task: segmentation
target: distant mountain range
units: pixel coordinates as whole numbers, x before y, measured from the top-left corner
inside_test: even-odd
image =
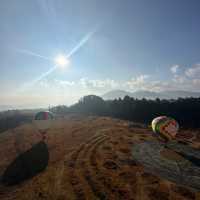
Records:
[[[0,112],[3,111],[8,110],[12,110],[16,108],[14,106],[6,105],[0,105]]]
[[[158,98],[163,99],[175,99],[179,98],[194,97],[200,97],[200,92],[180,91],[182,90],[173,91],[169,91],[155,92],[142,90],[134,92],[129,92],[122,90],[113,90],[111,91],[106,93],[101,97],[106,100],[110,99],[123,98],[125,97],[123,96],[128,96],[139,99],[145,98],[148,99],[154,99]]]

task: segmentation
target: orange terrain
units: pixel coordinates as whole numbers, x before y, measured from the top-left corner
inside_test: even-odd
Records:
[[[116,200],[174,200],[186,200],[199,199],[199,193],[191,188],[184,187],[144,171],[144,167],[135,161],[131,152],[134,144],[150,140],[158,140],[153,135],[151,130],[139,124],[131,125],[126,121],[114,119],[106,117],[94,117],[70,116],[62,119],[54,120],[51,127],[47,132],[45,143],[47,144],[49,153],[49,159],[48,166],[41,172],[31,178],[20,183],[10,186],[0,185],[0,200],[34,200],[38,199],[55,200],[91,200],[101,199]],[[33,145],[38,143],[41,139],[39,132],[33,124],[26,124],[0,134],[0,176],[2,177],[4,172],[9,165],[16,157],[30,149]],[[199,141],[195,140],[194,147],[199,149]],[[184,133],[180,138],[184,139]]]

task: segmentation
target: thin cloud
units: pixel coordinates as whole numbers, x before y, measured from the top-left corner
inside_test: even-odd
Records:
[[[55,83],[62,86],[74,86],[75,84],[75,82],[73,81],[57,80],[55,80]]]
[[[144,74],[146,75],[141,75],[137,77],[133,77],[132,79],[127,81],[123,84],[126,88],[127,85],[130,89],[136,90],[140,89],[144,89],[145,84],[146,86],[146,81],[149,77],[149,75]]]
[[[192,78],[196,77],[200,77],[200,64],[196,64],[195,66],[190,68],[185,71],[185,75],[188,77]]]
[[[179,65],[173,65],[170,69],[170,71],[174,74],[176,74],[178,71],[180,67]]]
[[[111,88],[111,89],[115,88],[120,84],[114,80],[110,79],[102,79],[104,80],[94,79],[82,78],[79,80],[79,84],[85,88],[91,88],[96,89],[94,88],[98,89],[107,88]]]

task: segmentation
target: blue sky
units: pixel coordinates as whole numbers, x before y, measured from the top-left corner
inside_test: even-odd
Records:
[[[94,93],[100,95],[112,89],[123,89],[128,91],[143,90],[159,91],[164,90],[188,90],[199,91],[200,85],[200,28],[199,24],[200,18],[200,2],[196,0],[151,0],[67,0],[0,0],[0,86],[1,94],[0,99],[2,105],[12,105],[20,107],[34,107],[59,104],[70,104],[76,101],[83,95]],[[70,65],[65,69],[57,68],[42,78],[38,79],[54,66],[54,58],[61,53],[67,55],[76,47],[76,51],[69,57]],[[51,58],[49,60],[41,57]]]

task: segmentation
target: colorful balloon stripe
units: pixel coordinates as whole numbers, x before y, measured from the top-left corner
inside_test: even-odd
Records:
[[[42,111],[44,112],[40,112],[36,114],[35,119],[36,120],[44,120],[53,119],[53,114],[52,113],[47,111]]]
[[[156,118],[152,121],[152,128],[155,133],[159,135],[163,138],[167,140],[171,140],[171,139],[175,138],[176,134],[177,134],[179,127],[178,123],[172,118],[165,116],[161,116]]]

